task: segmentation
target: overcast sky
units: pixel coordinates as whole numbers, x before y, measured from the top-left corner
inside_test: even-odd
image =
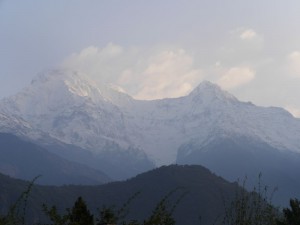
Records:
[[[218,84],[224,89],[230,92],[243,101],[251,101],[256,105],[284,107],[294,114],[300,116],[300,1],[296,0],[171,0],[30,0],[23,1],[12,0],[0,0],[0,98],[11,95],[28,85],[33,77],[38,73],[45,70],[59,67],[82,71],[98,83],[112,83],[121,87],[128,93],[136,98],[147,99],[182,96],[187,94],[204,79]]]

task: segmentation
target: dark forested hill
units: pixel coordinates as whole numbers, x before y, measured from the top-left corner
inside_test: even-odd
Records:
[[[212,224],[215,219],[222,214],[224,207],[224,201],[230,201],[233,197],[237,189],[237,184],[228,182],[221,178],[216,176],[202,166],[182,166],[173,165],[162,167],[139,175],[129,180],[121,182],[115,182],[98,186],[71,186],[55,187],[35,185],[31,192],[27,209],[27,215],[31,220],[44,222],[44,217],[41,211],[41,205],[45,203],[50,206],[55,204],[60,211],[72,206],[78,196],[82,196],[91,211],[95,213],[103,205],[115,205],[120,208],[134,193],[141,192],[130,204],[128,218],[142,219],[147,217],[162,198],[173,190],[178,189],[168,198],[170,208],[182,195],[186,193],[176,208],[174,216],[178,225],[195,224],[199,224],[199,218],[202,217],[202,224]],[[0,197],[1,211],[5,210],[23,190],[25,190],[28,183],[13,179],[6,176],[0,176]]]

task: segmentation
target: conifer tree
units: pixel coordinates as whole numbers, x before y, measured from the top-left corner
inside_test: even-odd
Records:
[[[86,204],[82,198],[83,197],[79,197],[76,202],[75,202],[73,207],[70,212],[70,218],[69,216],[70,221],[69,225],[93,225],[94,223],[93,215],[90,212],[87,208]]]

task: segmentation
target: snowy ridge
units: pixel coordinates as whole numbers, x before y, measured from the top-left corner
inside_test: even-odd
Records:
[[[200,145],[213,140],[214,136],[243,136],[265,142],[279,149],[300,152],[300,121],[283,109],[271,107],[258,107],[252,104],[238,101],[235,97],[209,82],[203,82],[187,96],[178,98],[147,101],[135,100],[121,91],[106,85],[98,86],[86,79],[84,75],[71,71],[54,70],[40,75],[33,80],[31,85],[18,94],[0,102],[0,107],[10,115],[14,115],[24,118],[33,128],[38,129],[64,142],[69,143],[94,151],[111,142],[117,143],[124,148],[131,148],[143,150],[158,165],[171,163],[175,161],[178,147],[191,140],[196,140]]]
[[[198,85],[189,95],[190,96],[196,97],[200,97],[200,95],[202,99],[208,101],[213,99],[216,98],[223,101],[237,101],[237,100],[234,96],[227,92],[222,90],[220,87],[208,81],[204,81]]]
[[[30,86],[26,88],[20,93],[10,98],[4,99],[1,104],[10,114],[21,116],[33,126],[42,130],[62,141],[71,144],[75,144],[89,149],[93,149],[97,146],[102,146],[106,144],[105,140],[115,140],[116,136],[114,130],[122,129],[123,124],[120,111],[117,106],[112,103],[108,91],[105,89],[105,95],[92,83],[82,78],[78,73],[70,71],[58,71],[54,70],[46,73],[40,74],[33,80]],[[113,94],[118,95],[117,91],[110,90]]]
[[[31,139],[38,140],[42,138],[43,138],[44,134],[43,132],[35,129],[31,127],[31,125],[23,119],[19,117],[6,114],[6,113],[0,111],[0,132],[3,133],[13,133],[21,137],[27,139]]]

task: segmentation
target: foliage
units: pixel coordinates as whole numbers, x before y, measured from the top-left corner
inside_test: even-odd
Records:
[[[106,207],[108,206],[103,206],[101,210],[99,210],[99,218],[96,219],[97,222],[96,225],[116,224],[117,224],[117,222],[125,219],[128,213],[128,208],[130,204],[140,193],[141,192],[137,192],[129,198],[122,206],[121,208],[117,210],[114,206]],[[124,221],[121,223],[125,224],[125,222]],[[136,224],[134,222],[134,224],[132,223],[134,225]]]
[[[278,220],[277,224],[280,225],[299,225],[300,223],[300,201],[297,199],[290,199],[290,209],[288,208],[283,209],[283,212],[284,218],[280,220]]]
[[[70,213],[69,212],[70,218],[69,216],[70,221],[70,225],[93,225],[93,220],[94,222],[93,215],[91,215],[85,203],[81,197],[79,197],[75,203]]]
[[[68,214],[64,215],[60,215],[58,214],[56,206],[52,206],[50,209],[45,205],[43,205],[43,210],[45,213],[49,218],[52,223],[53,221],[53,225],[63,225],[67,224],[68,220],[69,220],[69,216]]]
[[[115,212],[114,208],[110,207],[107,207],[103,206],[99,213],[100,215],[99,219],[95,220],[97,221],[96,225],[103,225],[112,224],[116,224],[118,219]]]
[[[175,220],[172,217],[172,212],[168,211],[164,199],[156,206],[156,207],[148,220],[144,221],[143,225],[173,225],[175,224]]]
[[[175,225],[176,223],[173,214],[177,206],[186,193],[186,191],[178,197],[175,202],[171,204],[171,196],[181,188],[177,188],[166,195],[161,199],[153,210],[150,216],[141,221],[135,220],[130,221],[126,220],[131,202],[135,199],[139,192],[130,197],[119,209],[113,206],[103,206],[95,216],[91,214],[85,202],[82,197],[77,198],[73,206],[60,214],[55,206],[48,208],[45,204],[43,207],[44,211],[51,222],[52,225]],[[222,219],[219,224],[226,225],[300,225],[300,201],[297,199],[290,199],[290,208],[283,209],[281,219],[279,210],[273,207],[271,203],[273,191],[269,196],[269,191],[267,186],[262,187],[261,182],[261,174],[259,178],[258,186],[254,188],[252,192],[247,192],[245,188],[246,178],[241,187],[237,188],[235,199],[227,207],[225,204],[225,215]],[[25,218],[28,198],[34,183],[37,178],[35,178],[12,206],[6,215],[0,215],[0,225],[25,225]]]
[[[44,211],[46,213],[53,224],[54,225],[93,225],[94,223],[94,219],[90,212],[87,208],[85,201],[80,197],[79,197],[74,204],[74,205],[71,210],[69,209],[65,210],[68,212],[64,215],[59,215],[55,206],[52,206],[49,210],[46,205],[43,205]]]
[[[5,215],[0,215],[0,225],[20,225],[20,224],[24,225],[25,223],[25,218],[27,205],[28,199],[34,183],[40,176],[37,176],[30,182],[27,188],[19,197],[16,201],[10,208],[7,214]]]
[[[125,218],[128,212],[128,207],[131,201],[136,197],[138,193],[129,198],[127,202],[118,210],[114,206],[109,207],[103,206],[101,210],[99,210],[99,218],[96,218],[94,223],[93,217],[90,213],[84,201],[81,197],[78,198],[73,207],[72,210],[67,209],[65,215],[59,215],[55,206],[53,206],[49,209],[44,204],[44,211],[51,221],[53,225],[113,225],[117,224],[124,225],[174,225],[175,221],[172,216],[173,212],[175,211],[176,207],[185,194],[185,193],[180,196],[172,206],[168,210],[167,203],[168,205],[168,200],[173,193],[179,189],[175,189],[175,190],[167,194],[157,205],[153,211],[150,217],[146,219],[142,222],[136,220],[126,221]]]
[[[272,206],[271,202],[273,193],[268,197],[268,187],[264,186],[262,189],[261,182],[261,173],[259,177],[258,187],[254,187],[252,192],[247,192],[245,188],[246,178],[243,183],[242,188],[238,188],[234,201],[232,201],[229,207],[225,207],[225,215],[223,219],[223,225],[276,225],[276,218],[278,218],[278,210]]]

